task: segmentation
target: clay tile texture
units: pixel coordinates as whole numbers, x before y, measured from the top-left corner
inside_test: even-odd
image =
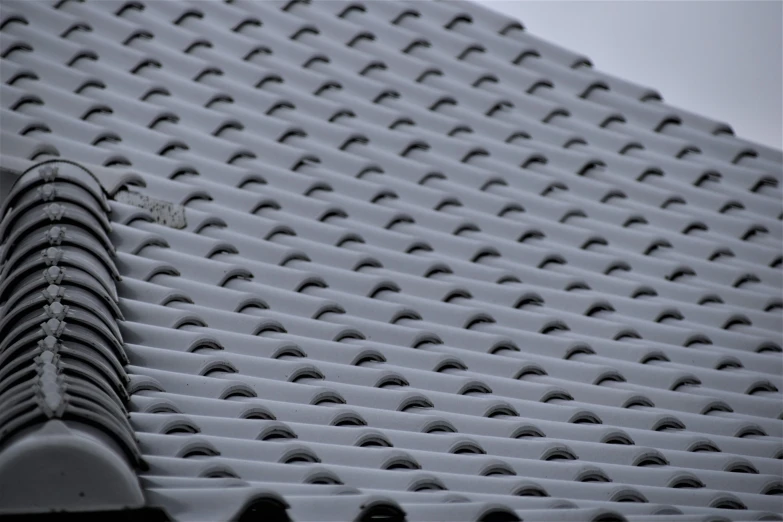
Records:
[[[783,520],[782,195],[782,152],[735,137],[728,124],[670,106],[657,91],[601,72],[585,56],[529,34],[519,22],[467,1],[3,1],[0,16],[2,120],[0,178],[0,515],[48,520],[77,513],[85,520],[341,522],[352,521],[722,521]]]

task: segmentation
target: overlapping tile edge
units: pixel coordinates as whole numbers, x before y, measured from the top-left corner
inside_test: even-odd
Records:
[[[518,23],[472,3],[456,2],[5,2],[2,6],[2,164],[20,172],[55,156],[83,163],[112,197],[110,240],[117,249],[119,332],[129,359],[128,410],[145,470],[138,469],[147,504],[162,508],[174,519],[229,520],[265,510],[295,520],[350,520],[382,516],[422,520],[712,520],[781,519],[781,447],[781,152],[733,137],[729,126],[665,105],[656,92],[595,71],[586,58],[531,36]]]

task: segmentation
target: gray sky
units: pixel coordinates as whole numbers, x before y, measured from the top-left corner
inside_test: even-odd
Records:
[[[728,123],[738,136],[778,148],[783,147],[783,1],[721,0],[701,1],[621,0],[478,0],[483,4],[520,20],[531,33],[589,56],[595,68],[659,90],[666,102]]]

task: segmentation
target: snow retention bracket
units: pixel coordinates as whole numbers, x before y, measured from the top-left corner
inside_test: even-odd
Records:
[[[109,205],[103,186],[87,169],[73,162],[55,160],[39,163],[20,175],[0,206],[0,406],[0,515],[16,515],[37,513],[107,511],[142,508],[144,501],[136,470],[144,467],[126,408],[128,377],[123,367],[128,362],[117,321],[121,319],[116,284],[120,277],[114,262],[115,251],[110,239]]]

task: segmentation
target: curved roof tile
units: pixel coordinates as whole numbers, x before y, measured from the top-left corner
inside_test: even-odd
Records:
[[[781,519],[782,388],[781,152],[734,137],[729,125],[667,105],[656,91],[595,70],[588,58],[529,34],[519,22],[471,2],[256,1],[197,2],[174,1],[30,2],[3,2],[0,169],[0,486],[0,515],[54,510],[135,513],[164,520],[350,520],[700,520]]]

